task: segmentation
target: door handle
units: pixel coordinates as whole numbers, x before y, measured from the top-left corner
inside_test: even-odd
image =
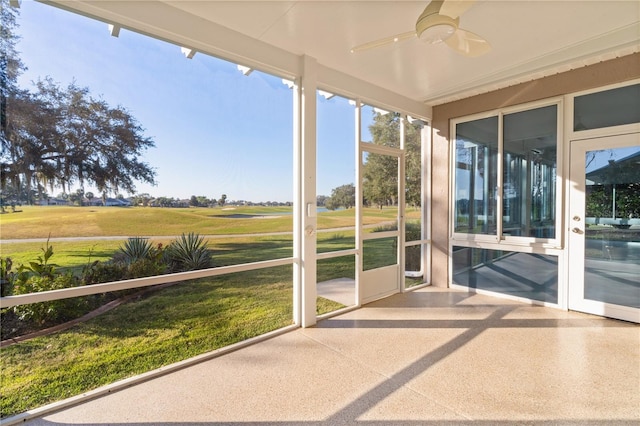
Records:
[[[584,233],[580,228],[576,227],[575,226],[572,230],[573,233],[582,234]]]

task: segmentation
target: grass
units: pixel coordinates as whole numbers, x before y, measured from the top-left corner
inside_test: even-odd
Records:
[[[66,267],[76,269],[96,260],[105,261],[110,259],[114,252],[123,244],[125,240],[86,240],[82,241],[61,241],[50,243],[54,248],[54,255],[51,262]],[[27,243],[19,242],[13,243],[3,243],[0,247],[0,257],[11,257],[15,265],[27,263],[34,260],[37,256],[42,254],[41,248],[45,247],[46,243],[38,242],[31,242]]]
[[[1,238],[5,240],[38,238],[86,237],[121,236],[175,236],[184,233],[194,232],[204,235],[224,235],[287,232],[291,232],[293,228],[293,219],[291,207],[234,207],[230,210],[219,208],[201,208],[97,207],[47,206],[23,206],[19,212],[0,215]],[[323,212],[318,215],[318,229],[325,229],[355,226],[355,209]],[[363,219],[365,226],[394,219],[395,208],[376,209],[364,209]],[[416,212],[408,213],[415,216]]]
[[[292,215],[283,208],[268,208],[267,213],[274,217],[266,219],[252,219],[240,218],[233,216],[239,214],[260,216],[265,214],[265,208],[260,209],[248,207],[243,207],[236,210],[224,210],[220,208],[155,208],[133,207],[129,208],[109,207],[31,206],[25,206],[21,212],[1,215],[2,239],[11,239],[75,237],[108,236],[173,236],[191,232],[195,232],[204,235],[215,235],[270,232],[287,232],[292,230]]]
[[[348,255],[330,259],[318,260],[317,265],[317,281],[320,282],[340,278],[346,278],[355,279],[355,255]]]
[[[290,232],[292,227],[291,207],[233,207],[229,210],[218,208],[151,208],[137,207],[127,208],[109,207],[25,206],[19,213],[0,214],[0,236],[4,241],[0,247],[0,257],[12,257],[14,265],[25,264],[39,256],[44,242],[21,242],[19,239],[77,237],[84,239],[73,241],[52,241],[55,253],[52,261],[60,266],[77,271],[94,260],[108,260],[124,242],[127,236],[154,236],[153,243],[168,244],[173,237],[182,233],[193,232],[208,236],[209,247],[213,250],[215,267],[292,256],[292,235],[224,237],[236,235]],[[337,231],[318,232],[318,251],[322,252],[355,247],[355,231],[341,229]],[[318,218],[318,229],[353,227],[355,223],[355,209],[319,213]],[[364,223],[370,225],[394,220],[395,208],[376,209],[364,209]],[[233,255],[229,261],[226,254],[233,251],[240,252],[242,256]],[[272,217],[264,219],[246,219],[250,215]],[[124,239],[104,239],[100,237],[122,236]],[[244,215],[246,218],[237,218],[231,215]],[[414,210],[413,215],[420,213]]]

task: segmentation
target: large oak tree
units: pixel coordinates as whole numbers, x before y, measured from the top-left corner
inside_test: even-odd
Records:
[[[49,78],[40,79],[31,90],[19,88],[16,82],[19,74],[24,68],[15,48],[17,41],[15,34],[15,13],[5,0],[0,0],[2,5],[2,80],[2,152],[1,159],[3,191],[9,188],[24,188],[26,194],[33,194],[32,187],[41,191],[47,187],[62,187],[64,191],[77,184],[82,188],[86,185],[94,186],[102,193],[123,191],[135,193],[135,182],[155,183],[155,171],[141,159],[144,152],[155,145],[151,138],[144,136],[144,130],[127,109],[121,106],[112,107],[103,100],[92,96],[89,89],[73,83],[63,86]]]

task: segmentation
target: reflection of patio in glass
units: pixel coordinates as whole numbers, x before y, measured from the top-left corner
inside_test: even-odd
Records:
[[[486,290],[524,298],[548,302],[557,302],[558,294],[558,276],[557,257],[545,255],[456,247],[453,253],[454,269],[461,272],[454,274],[454,283],[467,286],[472,289]]]
[[[640,227],[636,225],[625,227],[612,225],[602,226],[595,226],[587,227],[585,245],[585,295],[587,299],[631,307],[640,307],[640,282],[638,278],[640,274]]]

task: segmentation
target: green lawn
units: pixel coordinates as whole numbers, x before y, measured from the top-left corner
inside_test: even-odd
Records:
[[[291,232],[293,227],[292,211],[290,207],[249,207],[207,208],[93,207],[49,206],[23,206],[19,212],[0,214],[0,237],[4,240],[15,239],[105,236],[172,236],[193,232],[203,235],[223,235],[286,232]],[[355,209],[318,213],[318,229],[349,227],[355,226]],[[377,208],[364,209],[363,220],[366,225],[393,220],[395,212],[395,208],[375,209]],[[414,211],[409,211],[407,216],[412,217],[418,214]]]
[[[54,263],[61,266],[77,269],[96,260],[105,261],[109,260],[112,256],[124,242],[126,240],[100,240],[66,241],[49,243],[54,247],[54,255],[51,260]],[[11,243],[3,243],[0,247],[0,257],[4,258],[9,257],[13,260],[14,265],[25,264],[36,259],[42,252],[41,248],[46,248],[46,243],[40,242],[13,242]]]
[[[0,214],[0,238],[13,241],[0,244],[0,257],[11,257],[15,267],[35,260],[47,243],[41,242],[20,242],[21,239],[79,237],[84,239],[75,241],[51,241],[54,251],[52,262],[61,267],[78,271],[84,266],[96,260],[105,261],[111,258],[128,236],[154,236],[152,243],[168,244],[174,236],[184,233],[194,232],[207,236],[208,246],[213,252],[215,266],[223,266],[292,256],[292,223],[291,208],[283,207],[176,208],[162,208],[134,207],[130,208],[108,207],[24,206],[19,212]],[[355,248],[354,231],[341,229],[334,231],[318,233],[318,252]],[[322,212],[318,216],[318,229],[355,227],[355,209]],[[382,209],[365,209],[364,222],[369,226],[394,220],[395,208]],[[241,236],[247,234],[266,234],[281,233],[269,236]],[[231,260],[225,255],[230,252],[242,253],[231,256]],[[103,237],[126,237],[121,239],[104,239]],[[415,216],[419,212],[413,211],[408,216]]]
[[[183,233],[195,232],[204,235],[216,235],[273,232],[287,232],[292,230],[292,220],[291,209],[275,207],[264,208],[240,207],[229,210],[218,208],[164,208],[132,207],[128,208],[114,207],[25,206],[19,212],[0,215],[0,225],[2,232],[2,239],[9,239],[74,237],[107,236],[174,236]],[[253,216],[270,215],[267,219],[249,219]]]

